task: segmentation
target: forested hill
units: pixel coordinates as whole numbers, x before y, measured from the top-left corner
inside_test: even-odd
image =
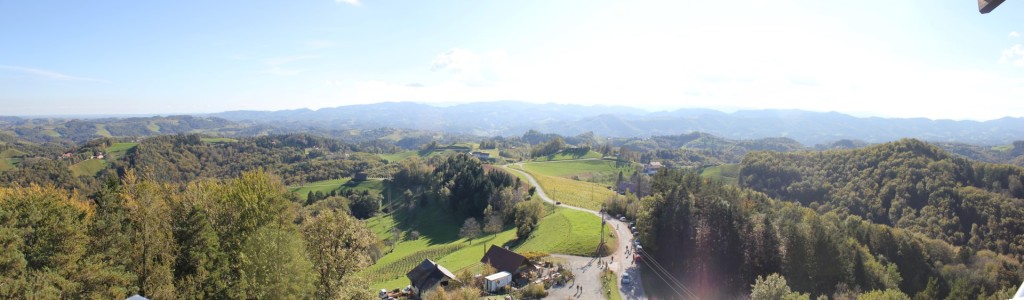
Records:
[[[242,126],[221,118],[187,116],[167,116],[120,118],[82,119],[44,118],[28,118],[6,117],[0,118],[0,136],[7,135],[34,143],[57,142],[67,141],[78,143],[105,137],[143,137],[161,135],[199,132],[222,135],[254,135],[260,133],[262,129],[258,127]]]
[[[822,212],[834,212],[860,216],[875,223],[904,228],[974,250],[987,249],[1020,257],[1024,252],[1024,171],[1021,167],[976,162],[954,156],[936,146],[917,140],[908,139],[854,150],[835,150],[820,152],[781,153],[773,152],[754,152],[747,155],[742,162],[739,181],[742,186],[757,190],[779,199],[796,201]]]
[[[640,160],[644,162],[655,161],[670,162],[676,165],[693,165],[697,166],[739,163],[748,151],[778,151],[783,152],[798,151],[808,149],[796,141],[788,138],[764,138],[753,140],[737,140],[724,138],[701,132],[692,132],[692,133],[668,136],[656,136],[648,138],[632,138],[623,142],[620,148],[640,153]]]
[[[1016,141],[1009,145],[993,146],[995,147],[957,143],[938,143],[937,145],[950,152],[970,159],[984,162],[1004,164],[1010,164],[1020,166],[1024,166],[1024,141]]]
[[[825,144],[842,139],[860,140],[870,143],[887,142],[909,137],[935,142],[958,142],[975,144],[1004,145],[1024,138],[1024,118],[1006,118],[982,122],[944,120],[884,118],[860,118],[834,112],[814,112],[794,110],[755,110],[726,113],[705,109],[683,109],[666,112],[649,112],[637,109],[617,106],[591,106],[532,103],[504,101],[500,102],[476,103],[441,107],[412,103],[385,103],[345,106],[315,110],[257,111],[234,111],[212,115],[234,121],[252,121],[268,123],[278,126],[321,126],[327,128],[375,128],[384,126],[480,135],[518,135],[531,129],[571,136],[587,132],[610,137],[646,137],[660,135],[676,135],[699,131],[731,139],[753,139],[775,137],[788,137],[807,145]]]
[[[789,280],[784,291],[752,299],[815,299],[822,296],[831,299],[910,299],[905,295],[913,295],[915,299],[1006,299],[1017,288],[1022,274],[1019,258],[986,250],[974,251],[902,229],[867,222],[856,216],[815,212],[809,208],[768,198],[762,193],[705,180],[694,174],[673,169],[655,174],[652,185],[654,195],[640,199],[636,212],[644,262],[662,271],[644,273],[645,283],[657,287],[646,291],[668,299],[737,299],[753,283],[755,292],[765,283],[760,278],[776,273]],[[889,297],[869,298],[868,291],[885,292]],[[677,279],[672,284],[658,279],[659,273]],[[786,292],[791,289],[803,295]]]

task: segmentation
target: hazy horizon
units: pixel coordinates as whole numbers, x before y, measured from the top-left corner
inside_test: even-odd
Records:
[[[729,114],[744,111],[798,111],[814,113],[837,113],[859,118],[911,119],[947,120],[984,122],[1006,118],[1021,118],[1019,117],[1006,116],[989,119],[967,119],[889,116],[885,115],[878,115],[862,112],[823,111],[794,108],[727,108],[705,107],[680,107],[660,109],[653,109],[641,106],[594,104],[559,103],[549,102],[545,103],[511,100],[497,100],[495,101],[485,101],[450,103],[437,103],[406,101],[390,101],[371,103],[355,104],[315,108],[304,107],[268,110],[256,109],[239,109],[204,112],[165,112],[141,113],[77,114],[73,113],[63,114],[6,114],[0,113],[0,117],[39,118],[72,118],[89,119],[142,117],[183,115],[204,116],[230,112],[246,111],[259,112],[272,112],[306,110],[313,111],[359,105],[371,105],[391,103],[408,103],[425,105],[442,108],[470,104],[513,102],[540,105],[577,105],[587,107],[625,107],[642,111],[645,114],[666,113],[684,110],[711,110]]]

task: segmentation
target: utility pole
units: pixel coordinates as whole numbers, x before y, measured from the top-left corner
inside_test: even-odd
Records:
[[[600,240],[598,249],[598,253],[600,253],[600,251],[603,247],[605,243],[604,238],[605,240],[604,231],[606,221],[604,216],[605,212],[605,208],[603,203],[599,215],[600,219],[601,217],[601,223]]]

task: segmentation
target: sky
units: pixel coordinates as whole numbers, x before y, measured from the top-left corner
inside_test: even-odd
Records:
[[[166,114],[253,110],[311,109],[393,101],[447,104],[501,100],[592,105],[625,105],[656,111],[684,108],[743,109],[795,109],[842,112],[859,116],[918,117],[965,120],[986,120],[1024,115],[1024,1],[1008,1],[988,15],[980,15],[974,0],[898,0],[822,1],[818,0],[650,1],[564,0],[388,1],[384,0],[198,1],[100,1],[0,0],[0,115]]]

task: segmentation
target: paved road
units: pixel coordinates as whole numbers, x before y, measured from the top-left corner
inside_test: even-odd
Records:
[[[618,246],[612,255],[601,258],[601,261],[609,262],[608,268],[616,272],[620,285],[619,293],[623,299],[646,299],[641,283],[640,273],[636,264],[631,262],[632,252],[627,252],[627,249],[631,249],[633,236],[628,227],[628,222],[623,222],[610,218],[606,218],[610,226],[615,230],[619,241]],[[604,298],[600,286],[600,271],[597,267],[598,258],[563,255],[552,255],[557,258],[563,259],[573,267],[578,282],[585,289],[581,299],[587,299]],[[505,169],[524,175],[532,186],[536,187],[536,195],[544,201],[554,204],[557,202],[547,195],[533,176],[526,172],[510,168]],[[553,288],[549,296],[554,299],[562,299],[571,298],[580,294],[575,292],[576,286],[567,286],[560,288]],[[603,217],[599,212],[577,207],[562,204],[561,207],[588,212]],[[632,282],[628,284],[621,284],[622,273],[630,274]]]
[[[600,297],[601,291],[600,275],[601,271],[598,265],[598,258],[556,254],[551,255],[555,262],[561,263],[572,270],[575,276],[575,280],[561,287],[552,287],[549,291],[548,299],[596,299]],[[577,287],[583,287],[582,293]]]

